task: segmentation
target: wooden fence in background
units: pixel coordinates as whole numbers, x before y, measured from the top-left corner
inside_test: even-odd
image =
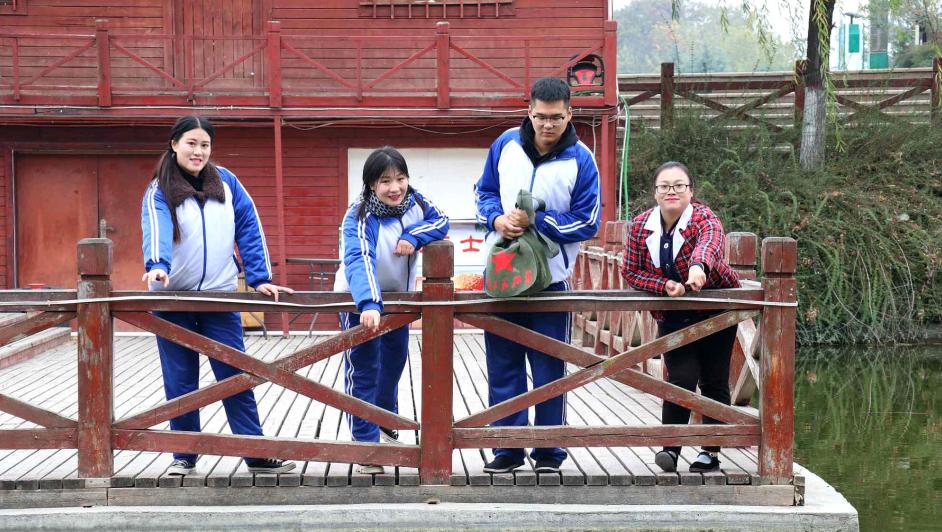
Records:
[[[660,74],[622,75],[618,78],[619,93],[628,101],[633,126],[658,127],[669,126],[676,115],[689,114],[704,120],[731,120],[745,127],[762,125],[776,131],[800,125],[804,104],[803,61],[797,61],[793,72],[677,74],[673,63],[662,63]],[[931,68],[918,68],[833,72],[832,76],[840,119],[846,123],[853,123],[860,115],[879,113],[878,117],[895,122],[925,123],[938,121],[940,104],[940,84],[942,80],[942,58],[936,57]]]

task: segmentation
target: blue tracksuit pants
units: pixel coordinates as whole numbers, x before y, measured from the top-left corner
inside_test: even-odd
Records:
[[[354,347],[344,352],[345,372],[345,393],[374,405],[398,414],[398,386],[408,355],[408,326],[407,325]],[[376,424],[348,414],[347,416],[354,441],[365,442],[379,442],[379,428]],[[360,324],[360,315],[353,313],[340,313],[341,329],[347,330]]]
[[[489,405],[493,406],[528,391],[526,361],[530,364],[534,389],[563,377],[565,372],[565,363],[561,360],[527,348],[510,340],[485,331],[484,335],[489,389]],[[558,340],[569,343],[571,335],[571,314],[567,312],[499,313],[498,317]],[[536,405],[534,425],[564,425],[566,421],[565,410],[565,394]],[[564,461],[568,454],[561,448],[535,448],[530,455],[534,459],[547,458]],[[528,409],[494,422],[491,426],[528,426]],[[494,448],[495,456],[506,455],[523,460],[525,450],[517,448]],[[551,285],[544,291],[559,291],[568,290],[568,282],[562,281]]]
[[[153,312],[158,317],[244,352],[241,319],[237,312]],[[157,343],[161,362],[166,398],[170,400],[198,389],[199,369],[198,353],[158,336]],[[253,391],[250,389],[224,399],[223,403],[232,433],[240,435],[263,435]],[[201,427],[198,409],[170,419],[171,430],[199,432]],[[210,357],[209,361],[217,381],[243,372],[238,369]],[[197,455],[192,454],[174,453],[174,459],[184,459],[195,463]]]

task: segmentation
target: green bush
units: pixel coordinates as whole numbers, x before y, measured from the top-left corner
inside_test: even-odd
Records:
[[[629,209],[632,216],[654,204],[650,186],[652,171],[665,160],[680,160],[689,166],[696,177],[696,196],[719,214],[727,231],[750,231],[760,236],[789,236],[798,240],[799,323],[798,338],[801,343],[832,343],[906,341],[919,339],[925,324],[942,322],[942,175],[942,128],[928,126],[871,124],[841,129],[842,151],[829,145],[826,165],[818,172],[804,172],[797,162],[796,132],[775,133],[761,129],[732,129],[698,120],[680,118],[670,130],[644,130],[632,133],[629,185]]]

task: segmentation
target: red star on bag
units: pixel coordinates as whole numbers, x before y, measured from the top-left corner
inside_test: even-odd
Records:
[[[512,262],[517,254],[513,252],[503,251],[504,252],[497,253],[492,256],[492,260],[494,265],[494,273],[505,270],[513,272],[513,267]]]

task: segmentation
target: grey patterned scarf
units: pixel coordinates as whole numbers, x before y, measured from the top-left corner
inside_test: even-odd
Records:
[[[413,193],[409,192],[398,206],[389,206],[382,202],[375,194],[371,194],[366,200],[366,210],[373,215],[379,217],[401,217],[412,207],[414,200]]]

